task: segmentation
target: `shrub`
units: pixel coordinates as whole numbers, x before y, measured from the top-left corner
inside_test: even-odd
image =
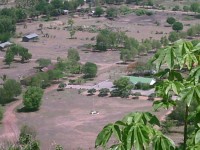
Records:
[[[152,87],[152,86],[147,83],[143,83],[139,82],[136,84],[135,85],[135,89],[148,90],[154,87]]]
[[[46,67],[50,65],[51,63],[51,59],[40,58],[35,61],[39,64],[40,67]]]
[[[40,106],[42,101],[43,91],[41,88],[37,87],[29,87],[25,93],[23,95],[23,103],[25,108],[29,110],[38,110]]]
[[[117,89],[112,90],[110,93],[112,98],[113,97],[117,97],[121,95],[121,92]]]
[[[166,21],[168,24],[173,25],[171,24],[175,23],[176,19],[173,17],[168,17]]]
[[[110,89],[104,88],[103,88],[99,90],[99,92],[98,96],[101,97],[107,96],[110,91],[108,90]]]
[[[91,90],[90,88],[87,92],[90,94],[88,95],[93,95],[96,91],[97,90],[93,88]]]
[[[0,104],[0,122],[3,118],[4,110],[2,106]]]
[[[92,78],[96,76],[97,72],[97,65],[93,63],[89,62],[88,62],[83,66],[82,70],[86,78]]]
[[[175,22],[174,24],[173,22],[172,29],[174,30],[178,32],[178,31],[183,30],[183,24],[180,22]]]
[[[132,94],[135,96],[139,96],[143,95],[139,92],[136,92]]]

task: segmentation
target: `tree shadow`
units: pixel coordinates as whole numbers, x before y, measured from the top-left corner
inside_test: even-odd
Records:
[[[18,108],[17,111],[19,113],[26,113],[35,112],[39,110],[37,109],[28,109],[24,107],[20,107],[22,108]]]

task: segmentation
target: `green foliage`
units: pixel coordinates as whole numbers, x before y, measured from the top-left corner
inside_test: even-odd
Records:
[[[110,91],[110,90],[106,88],[103,88],[99,90],[99,92],[98,96],[101,97],[107,96]]]
[[[116,89],[116,90],[111,92],[111,95],[114,96],[116,92],[117,96],[126,97],[127,97],[131,94],[130,93],[134,86],[130,81],[129,78],[125,77],[121,77],[120,79],[114,81],[114,83],[113,83]]]
[[[149,83],[142,83],[138,82],[140,83],[135,84],[134,89],[148,90],[153,88],[153,86],[148,84]]]
[[[172,8],[172,11],[179,11],[180,10],[180,6],[176,5],[176,6]]]
[[[71,18],[69,18],[67,23],[69,23],[67,24],[71,26],[72,29],[74,22],[75,21]]]
[[[118,15],[118,9],[114,7],[109,7],[111,8],[107,8],[106,13],[107,18],[116,18]]]
[[[51,59],[41,58],[37,59],[36,61],[39,65],[41,67],[46,67],[50,65],[51,63]]]
[[[6,53],[6,55],[4,56],[6,64],[9,65],[9,68],[14,59],[14,54],[11,50],[7,50]]]
[[[19,45],[14,45],[10,47],[9,46],[8,52],[7,50],[6,54],[11,52],[15,55],[17,55],[21,56],[21,61],[22,63],[26,61],[27,60],[31,59],[32,58],[32,54],[27,51],[29,50]]]
[[[91,90],[90,88],[87,92],[90,94],[88,95],[93,95],[96,91],[97,90],[93,88]]]
[[[170,32],[169,37],[168,36],[169,41],[174,42],[180,39],[180,34],[177,32]]]
[[[12,98],[19,96],[21,94],[22,90],[20,83],[19,84],[16,80],[12,79],[9,79],[5,81],[3,85],[3,88],[0,88],[0,103],[3,104],[10,102],[14,99]]]
[[[10,37],[11,39],[12,34],[8,32],[7,32],[0,34],[0,40],[1,42],[5,42],[9,41]]]
[[[120,54],[120,59],[125,63],[129,60],[131,60],[132,56],[130,50],[126,49],[121,49]]]
[[[38,110],[40,106],[42,101],[43,91],[41,88],[37,87],[29,87],[25,93],[23,95],[23,101],[24,107],[28,110]]]
[[[80,59],[80,57],[78,51],[75,49],[71,48],[68,50],[68,54],[67,58],[72,61],[79,61]]]
[[[48,73],[48,79],[51,80],[58,80],[63,77],[63,74],[61,70],[55,69],[54,70],[50,70],[46,73]]]
[[[178,31],[183,30],[183,24],[180,22],[176,22],[172,25],[172,29],[178,32]]]
[[[166,21],[167,23],[171,25],[175,23],[176,19],[173,17],[168,17]]]
[[[0,105],[0,122],[3,118],[4,112],[4,108]]]
[[[95,13],[94,14],[99,17],[104,13],[104,9],[103,11],[102,7],[98,6],[95,8]]]
[[[125,5],[121,5],[123,6],[120,6],[119,10],[120,8],[120,14],[124,15],[128,14],[133,13],[133,10],[131,9],[127,6]]]
[[[190,9],[191,11],[195,12],[195,15],[200,9],[200,3],[199,2],[195,2],[191,4]]]
[[[110,149],[129,150],[134,149],[132,148],[139,150],[148,149],[150,146],[152,149],[159,150],[164,150],[175,149],[175,145],[172,140],[165,136],[159,131],[153,128],[154,125],[160,125],[159,120],[153,115],[147,112],[146,113],[136,112],[135,113],[131,113],[127,115],[121,120],[114,122],[116,123],[111,123],[105,126],[101,132],[98,135],[95,142],[95,146],[96,148],[100,146],[104,147],[102,148],[107,148],[107,144],[109,141],[112,135],[114,136],[117,141],[117,143],[111,146]]]
[[[93,63],[89,62],[86,62],[82,69],[82,73],[83,72],[85,77],[88,78],[92,78],[96,76],[97,72],[97,65]]]
[[[72,29],[69,31],[70,35],[71,40],[75,34],[76,30]]]
[[[16,27],[15,23],[11,17],[5,16],[0,16],[0,33],[14,33],[16,29]]]
[[[36,135],[36,131],[32,128],[26,125],[22,126],[22,127],[20,131],[19,140],[20,145],[22,145],[23,149],[24,150],[32,150],[32,149],[36,150],[40,150],[39,142],[35,139]]]

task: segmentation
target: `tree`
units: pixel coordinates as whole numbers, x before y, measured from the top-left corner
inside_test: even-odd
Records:
[[[190,7],[188,6],[183,6],[183,10],[184,12],[188,12],[190,9]]]
[[[166,21],[167,23],[171,25],[175,23],[176,21],[177,20],[173,17],[168,17]]]
[[[95,142],[95,148],[102,146],[103,149],[107,148],[107,144],[112,136],[116,139],[116,143],[110,147],[110,149],[129,150],[135,149],[136,150],[147,150],[148,148],[156,150],[173,150],[175,149],[175,145],[173,141],[164,135],[158,130],[154,127],[155,125],[160,126],[160,123],[157,117],[148,112],[137,112],[133,113],[130,113],[127,115],[121,120],[116,121],[115,123],[111,123],[105,126],[102,130],[98,135]]]
[[[96,89],[92,88],[93,89],[89,89],[87,92],[91,95],[93,95],[96,91]]]
[[[104,13],[104,9],[103,11],[102,7],[98,6],[95,8],[95,13],[93,13],[99,17]]]
[[[110,91],[108,88],[103,88],[99,90],[99,92],[98,96],[101,97],[107,96]]]
[[[29,110],[38,110],[41,104],[43,94],[43,90],[41,88],[37,87],[29,87],[25,93],[23,95],[23,103],[25,108]]]
[[[180,39],[180,36],[178,32],[170,32],[169,37],[168,36],[169,41],[174,42]]]
[[[56,70],[52,70],[48,71],[48,74],[49,80],[58,80],[63,77],[63,74],[61,70],[55,69]]]
[[[199,2],[195,2],[191,4],[190,9],[192,12],[195,12],[195,15],[200,9],[200,3]]]
[[[22,91],[20,83],[19,84],[16,80],[10,79],[9,79],[5,81],[2,88],[0,88],[0,104],[4,104],[12,101],[14,97],[16,97],[20,95]]]
[[[9,65],[9,68],[14,59],[14,54],[11,50],[7,50],[6,53],[5,58],[4,56],[6,64]]]
[[[79,61],[80,59],[80,57],[78,51],[75,49],[71,48],[68,50],[68,54],[67,58],[70,60],[75,61]]]
[[[70,33],[70,38],[72,39],[75,34],[76,30],[75,29],[71,29],[69,33]]]
[[[132,56],[130,50],[126,49],[121,49],[120,54],[120,58],[123,62],[124,63],[125,63],[132,58]]]
[[[108,18],[116,18],[118,15],[118,11],[115,7],[111,7],[107,9],[106,12]]]
[[[8,16],[1,16],[0,14],[0,33],[14,33],[16,29],[15,20],[12,18]]]
[[[200,101],[199,100],[200,96],[198,93],[200,92],[199,77],[199,68],[198,54],[200,50],[199,45],[193,46],[191,42],[179,40],[172,45],[165,48],[161,50],[155,55],[153,60],[156,64],[156,67],[159,72],[159,78],[162,79],[165,75],[165,80],[163,80],[157,84],[156,91],[157,95],[163,99],[160,101],[154,102],[154,108],[157,109],[161,107],[168,108],[176,105],[177,99],[185,103],[184,126],[184,137],[183,150],[191,149],[198,146],[198,142],[192,142],[192,139],[198,137],[199,127],[196,127],[200,120],[196,118],[199,112],[191,118],[190,119],[195,121],[194,125],[192,129],[192,132],[188,132],[188,121],[189,109],[191,106],[191,102],[195,102],[199,105]],[[181,72],[184,66],[188,69],[190,75],[186,76],[182,76]],[[163,71],[159,71],[163,64],[167,65],[167,68]],[[174,94],[178,95],[178,98],[172,98]]]
[[[114,81],[114,83],[113,83],[115,87],[117,92],[118,92],[119,96],[123,97],[127,97],[131,94],[130,93],[134,86],[130,81],[129,78],[125,77],[121,77],[120,79]]]
[[[4,110],[2,106],[0,104],[0,122],[3,118]]]
[[[22,56],[21,57],[21,62],[23,63],[26,61],[24,60],[28,60],[32,58],[32,54],[27,51],[29,50],[23,47],[22,46],[19,50],[18,48],[18,55]]]
[[[69,24],[72,29],[74,22],[74,21],[71,17],[69,20],[68,18],[68,26]]]
[[[178,32],[178,31],[183,30],[183,24],[180,22],[176,22],[172,25],[172,29]]]
[[[39,67],[46,67],[50,65],[51,63],[51,59],[40,58],[35,61],[39,64]]]
[[[86,78],[92,78],[96,76],[97,72],[97,65],[91,62],[86,62],[82,69],[83,72]]]

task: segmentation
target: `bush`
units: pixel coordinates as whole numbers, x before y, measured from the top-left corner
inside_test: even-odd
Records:
[[[172,29],[174,30],[178,32],[178,31],[183,30],[183,24],[180,22],[175,22],[174,24],[173,22]]]
[[[167,23],[171,25],[175,23],[176,19],[173,17],[168,17],[166,21]]]
[[[112,98],[113,97],[118,97],[122,94],[121,93],[118,89],[115,89],[110,92]]]
[[[3,118],[4,110],[2,106],[0,104],[0,122]]]
[[[132,94],[135,96],[139,96],[143,95],[139,92],[136,92]]]
[[[93,63],[89,62],[88,62],[83,66],[82,70],[84,74],[85,77],[88,78],[92,78],[96,76],[97,72],[97,65]]]
[[[96,91],[97,90],[93,88],[91,90],[90,88],[87,92],[90,94],[88,95],[93,95]]]
[[[41,88],[37,87],[29,87],[25,93],[23,95],[23,101],[24,107],[28,110],[38,110],[40,106],[42,101],[43,91]]]
[[[170,32],[169,37],[168,36],[169,41],[174,42],[180,39],[180,36],[178,32]]]
[[[46,67],[50,65],[51,63],[51,59],[40,58],[35,61],[39,64],[40,67]]]
[[[110,91],[108,90],[110,89],[104,88],[103,88],[99,90],[99,92],[98,96],[101,97],[107,96]]]
[[[148,84],[149,83],[145,83],[137,82],[139,83],[135,84],[135,89],[148,90],[153,88],[154,87]]]
[[[4,104],[12,101],[14,97],[19,96],[21,94],[22,90],[20,83],[19,84],[16,80],[10,79],[8,79],[8,81],[7,79],[3,85],[3,88],[0,88],[0,104]]]

